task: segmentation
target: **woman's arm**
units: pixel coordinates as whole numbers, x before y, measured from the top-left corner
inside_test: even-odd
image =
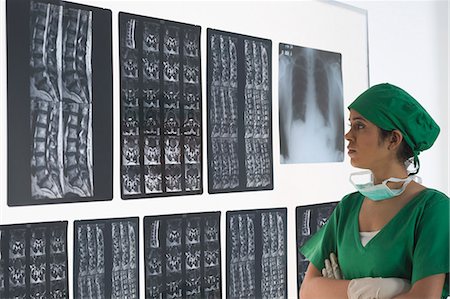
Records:
[[[427,298],[425,299],[441,298],[444,284],[445,280],[445,274],[438,274],[436,275],[432,275],[417,281],[408,292],[395,297],[395,299],[420,299]]]
[[[302,283],[300,291],[300,299],[320,299],[322,298],[327,299],[331,298],[338,299],[343,298],[347,299],[347,290],[350,280],[339,280],[327,278],[322,277],[322,273],[311,263],[310,263],[305,274],[305,278]]]

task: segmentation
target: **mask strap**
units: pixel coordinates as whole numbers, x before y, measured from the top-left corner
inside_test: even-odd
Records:
[[[408,176],[408,177],[404,179],[394,178],[394,177],[387,179],[382,182],[383,185],[392,192],[391,190],[394,190],[394,189],[389,188],[387,185],[388,182],[403,182],[403,184],[401,188],[399,189],[395,189],[395,190],[399,190],[400,193],[396,195],[398,195],[404,192],[404,191],[409,184],[410,182],[414,180],[414,176]]]
[[[414,168],[415,168],[414,172],[411,172],[410,175],[414,175],[418,173],[420,168],[420,163],[418,157],[418,153],[416,152],[414,152]]]
[[[381,183],[386,184],[389,182],[394,182],[396,183],[401,182],[405,182],[405,183],[409,181],[412,181],[414,178],[414,176],[409,176],[405,178],[404,179],[392,177],[383,181],[383,182]]]
[[[363,171],[359,171],[351,173],[349,177],[349,181],[354,185],[356,184],[353,181],[352,177],[356,175],[356,176],[361,175],[370,175],[371,181],[372,183],[373,181],[373,173],[369,170],[365,170]]]

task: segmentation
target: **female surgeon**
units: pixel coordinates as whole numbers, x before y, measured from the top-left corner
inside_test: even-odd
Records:
[[[310,261],[300,292],[300,299],[337,298],[417,299],[446,298],[449,293],[449,218],[450,200],[445,194],[420,184],[415,176],[420,167],[418,157],[419,153],[431,147],[439,133],[439,127],[419,103],[405,91],[391,84],[379,84],[370,88],[360,95],[350,106],[350,130],[344,135],[348,143],[348,154],[354,167],[365,169],[370,173],[368,182],[357,184],[356,180],[362,176],[361,172],[351,174],[350,180],[358,191],[347,195],[340,202],[327,222],[300,250]],[[407,166],[413,162],[415,170],[412,174]]]

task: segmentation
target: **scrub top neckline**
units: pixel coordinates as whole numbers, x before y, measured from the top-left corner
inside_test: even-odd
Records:
[[[357,213],[355,213],[354,225],[355,227],[354,232],[355,240],[359,249],[363,251],[368,250],[374,242],[373,241],[377,239],[381,235],[382,235],[386,228],[392,225],[391,223],[395,222],[399,215],[403,214],[405,210],[417,200],[422,197],[422,194],[426,192],[430,188],[425,188],[418,193],[403,207],[387,222],[369,242],[364,246],[362,245],[360,237],[359,218],[360,211],[365,197],[364,195],[360,194],[360,200],[357,206]]]

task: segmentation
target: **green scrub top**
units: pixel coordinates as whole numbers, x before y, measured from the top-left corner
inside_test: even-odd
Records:
[[[332,251],[336,253],[343,276],[348,280],[365,277],[394,277],[407,279],[413,284],[417,281],[431,275],[447,273],[442,295],[445,299],[449,293],[449,220],[450,200],[445,194],[433,189],[425,189],[403,207],[364,247],[360,241],[358,216],[365,196],[358,192],[352,193],[344,197],[337,206],[326,224],[300,248],[300,252],[320,271],[324,266],[324,261]]]

